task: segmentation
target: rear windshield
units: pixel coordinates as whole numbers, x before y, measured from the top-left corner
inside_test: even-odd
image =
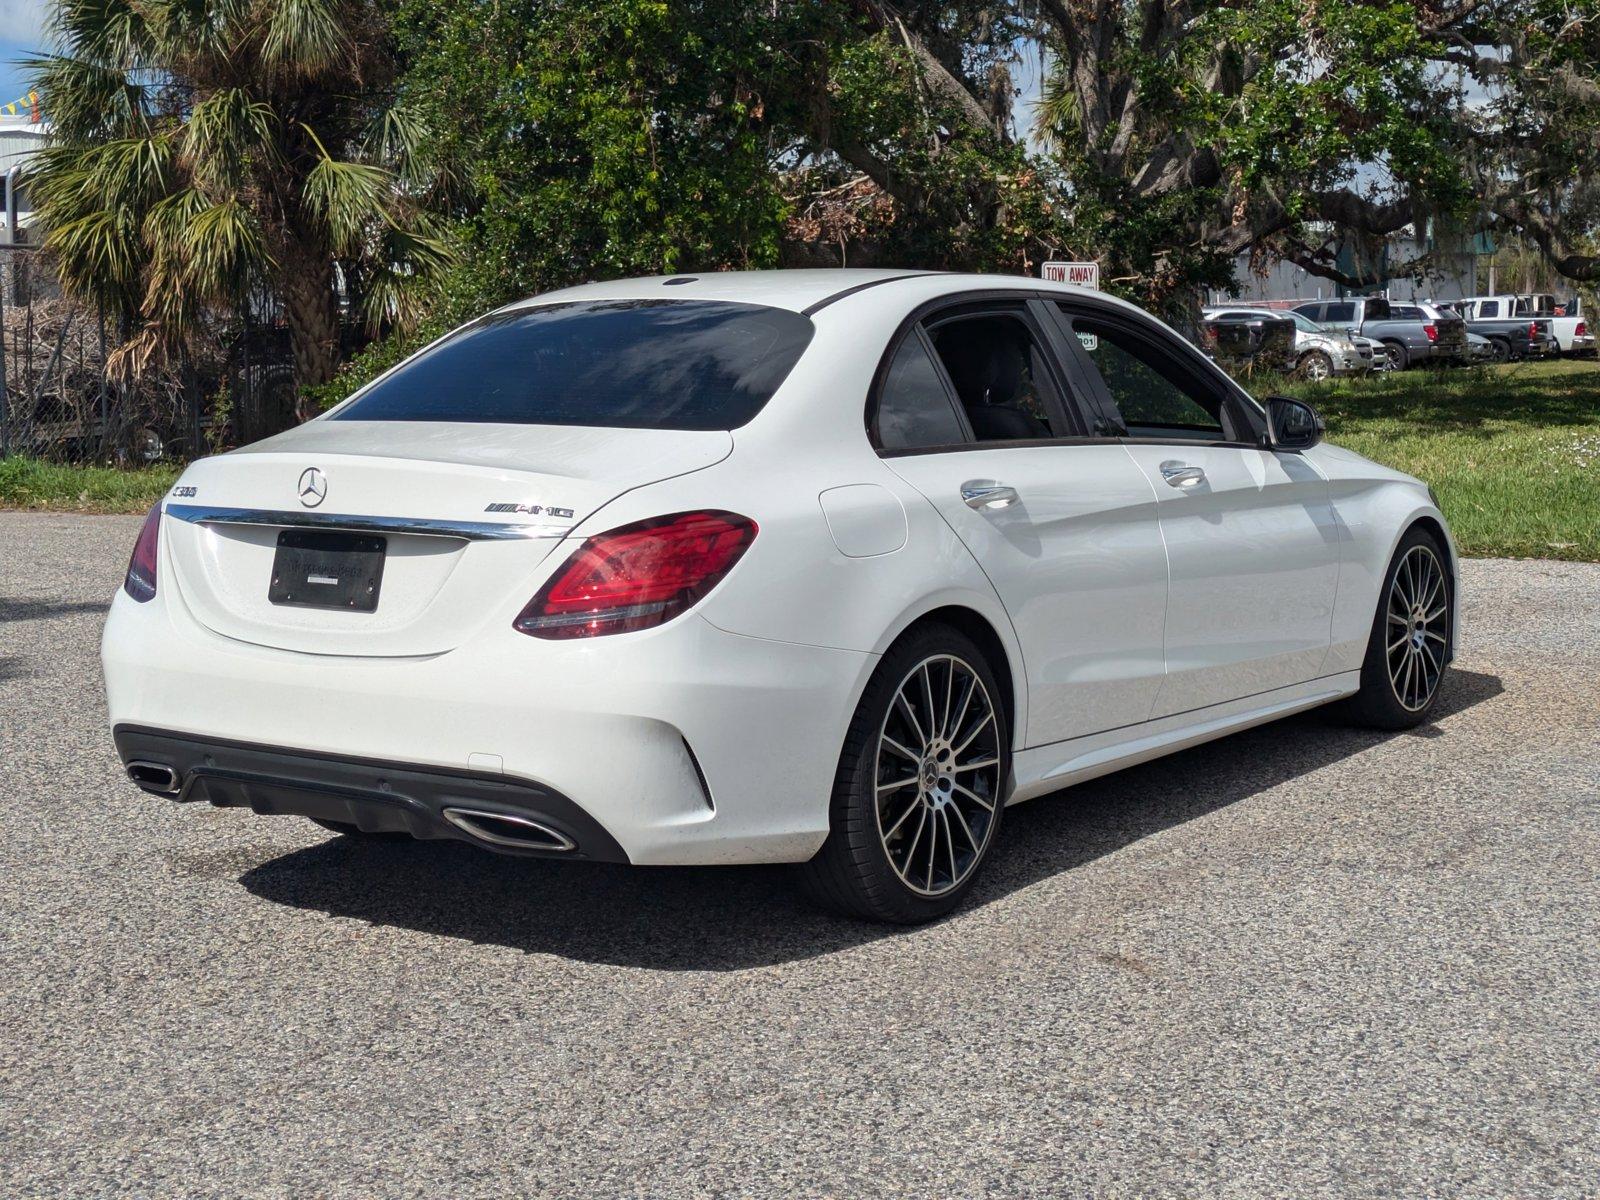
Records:
[[[812,338],[813,324],[803,315],[764,306],[689,300],[615,300],[548,305],[491,316],[469,325],[383,379],[338,412],[331,419],[535,424],[699,430],[733,429],[753,419],[788,374]]]

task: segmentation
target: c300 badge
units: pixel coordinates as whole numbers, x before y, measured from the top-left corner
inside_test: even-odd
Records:
[[[487,505],[485,512],[523,514],[536,516],[542,514],[557,518],[571,519],[574,515],[574,510],[560,507],[501,502],[494,502]]]

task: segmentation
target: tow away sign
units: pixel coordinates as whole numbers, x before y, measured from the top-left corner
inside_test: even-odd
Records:
[[[1041,278],[1046,281],[1062,282],[1092,289],[1099,289],[1099,264],[1095,262],[1069,262],[1055,261],[1043,263],[1041,267]]]

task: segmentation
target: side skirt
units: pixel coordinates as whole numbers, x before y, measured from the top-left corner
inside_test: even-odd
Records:
[[[1013,756],[1015,787],[1008,803],[1015,804],[1081,782],[1349,696],[1359,690],[1360,671],[1350,671],[1129,727],[1020,751]]]

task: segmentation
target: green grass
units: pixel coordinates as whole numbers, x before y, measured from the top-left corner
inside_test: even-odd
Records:
[[[1287,384],[1280,390],[1313,403],[1328,421],[1328,440],[1423,479],[1434,488],[1463,553],[1473,556],[1540,557],[1600,562],[1600,363],[1586,358],[1445,371],[1415,370],[1358,381]],[[1258,380],[1254,394],[1265,394]]]
[[[36,509],[90,513],[144,513],[173,485],[182,468],[175,466],[159,466],[126,470],[100,466],[61,465],[14,456],[0,459],[0,509]]]
[[[1322,384],[1286,383],[1277,389],[1313,402],[1328,420],[1330,440],[1424,479],[1434,487],[1464,553],[1476,556],[1540,557],[1600,561],[1600,361],[1562,361],[1446,371],[1415,370],[1358,381],[1330,381]],[[143,512],[172,485],[179,468],[165,466],[125,471],[101,467],[58,466],[20,458],[0,459],[0,508],[26,508],[89,512]],[[1273,389],[1258,378],[1252,386],[1257,396]]]

